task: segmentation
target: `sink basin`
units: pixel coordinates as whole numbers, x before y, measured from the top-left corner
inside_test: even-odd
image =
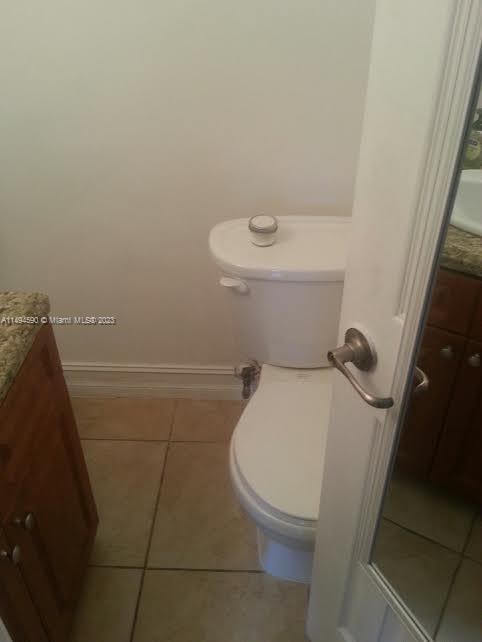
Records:
[[[477,170],[463,170],[461,176],[451,217],[451,224],[456,227],[467,232],[477,235],[482,236],[482,169]]]

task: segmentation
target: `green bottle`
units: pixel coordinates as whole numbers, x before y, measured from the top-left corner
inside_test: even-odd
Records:
[[[478,169],[482,168],[482,108],[480,108],[475,111],[476,116],[466,143],[464,154],[463,169]]]

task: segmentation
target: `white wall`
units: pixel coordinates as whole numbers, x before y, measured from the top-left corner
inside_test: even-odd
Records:
[[[368,62],[373,2],[325,0],[102,0],[50,0],[46,2],[28,1],[3,3],[0,30],[0,209],[2,220],[0,255],[0,288],[47,291],[55,314],[105,314],[118,316],[116,328],[57,328],[63,360],[127,363],[232,363],[237,357],[224,294],[218,287],[207,249],[208,230],[217,221],[259,212],[346,215],[350,213]]]

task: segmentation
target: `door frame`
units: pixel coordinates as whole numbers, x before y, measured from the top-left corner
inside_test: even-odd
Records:
[[[380,413],[375,426],[366,468],[367,474],[363,482],[363,505],[353,507],[358,513],[355,537],[352,532],[335,531],[336,540],[351,544],[352,557],[344,563],[343,577],[325,577],[323,594],[330,602],[324,629],[334,633],[326,642],[353,641],[347,625],[356,621],[359,630],[372,630],[375,625],[384,640],[386,631],[394,630],[394,640],[426,641],[430,639],[380,572],[369,562],[394,450],[397,444],[398,428],[405,414],[418,343],[422,329],[421,320],[425,318],[439,255],[455,194],[454,178],[461,158],[468,111],[474,102],[476,72],[479,65],[482,42],[482,0],[457,0],[454,4],[451,24],[446,39],[444,68],[440,78],[438,95],[433,97],[433,126],[426,149],[424,172],[420,179],[413,231],[396,318],[403,320],[403,330],[391,395],[401,402],[388,412]],[[330,540],[318,537],[319,559],[318,569],[324,569],[323,559],[329,559],[334,534]],[[347,600],[349,586],[354,586],[354,599]],[[364,599],[356,599],[358,590],[365,592]],[[367,583],[359,579],[363,577],[368,580],[370,596],[366,594]],[[404,632],[401,638],[397,621],[402,625]],[[308,632],[310,628],[310,612],[308,618]],[[372,608],[366,609],[367,600]]]

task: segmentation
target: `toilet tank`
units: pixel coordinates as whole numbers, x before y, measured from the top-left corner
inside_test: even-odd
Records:
[[[301,368],[317,368],[329,365],[325,354],[336,346],[350,225],[350,219],[345,217],[303,216],[280,216],[278,220],[278,229],[275,243],[267,247],[256,246],[251,242],[247,219],[236,219],[218,224],[211,231],[209,239],[210,252],[220,271],[220,283],[225,289],[233,309],[243,358],[279,366]]]

